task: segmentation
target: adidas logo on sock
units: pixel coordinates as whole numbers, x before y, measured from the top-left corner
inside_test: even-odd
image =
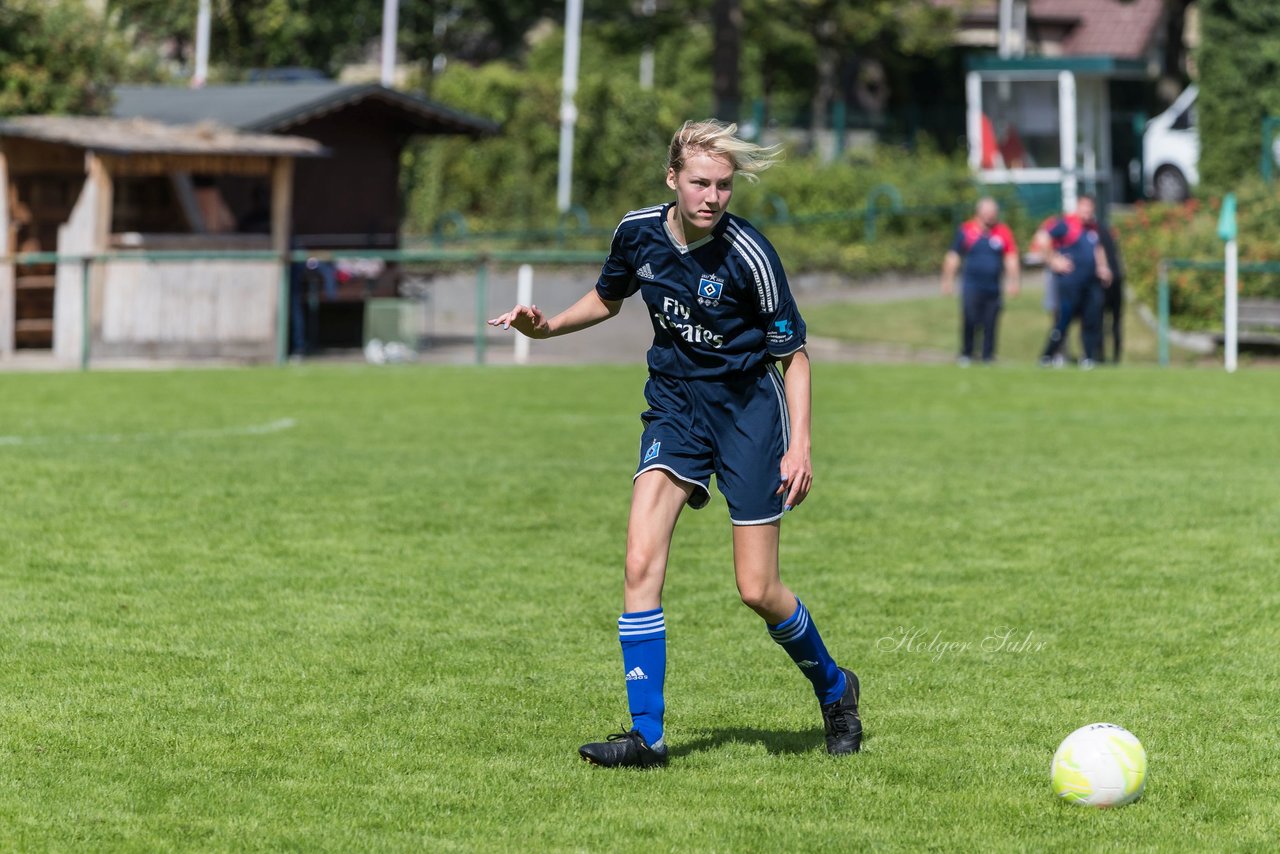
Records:
[[[818,662],[813,661],[809,660],[804,660],[797,663],[800,668],[807,669],[818,666]]]
[[[626,677],[625,676],[626,681],[641,680],[646,680],[648,677],[641,668],[638,666],[627,672]]]
[[[636,275],[649,280],[653,280],[655,278],[650,264],[646,262],[643,266],[638,269]]]

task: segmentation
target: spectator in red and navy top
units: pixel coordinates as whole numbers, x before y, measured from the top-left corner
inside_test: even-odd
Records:
[[[1020,266],[1016,242],[1009,228],[999,221],[999,208],[994,199],[987,197],[977,203],[975,217],[961,224],[943,263],[941,281],[943,294],[953,293],[956,274],[963,264],[962,291],[962,345],[959,363],[967,366],[973,358],[976,332],[981,327],[982,341],[981,358],[985,364],[995,359],[998,317],[1002,307],[1002,278],[1010,296],[1016,296],[1020,288]]]
[[[1111,283],[1112,275],[1104,249],[1099,239],[1094,197],[1086,194],[1080,196],[1074,213],[1051,217],[1042,224],[1033,237],[1030,251],[1046,256],[1046,265],[1052,274],[1057,295],[1057,310],[1055,322],[1040,360],[1043,366],[1060,366],[1063,362],[1061,352],[1071,321],[1079,316],[1081,320],[1081,333],[1084,355],[1079,364],[1082,369],[1092,369],[1100,357],[1101,331],[1101,311],[1103,290]]]

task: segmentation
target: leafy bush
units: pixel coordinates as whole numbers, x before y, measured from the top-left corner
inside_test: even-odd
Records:
[[[134,75],[145,78],[141,69],[135,69],[123,39],[113,27],[105,26],[102,16],[88,12],[83,3],[69,0],[4,0],[0,5],[0,110],[0,116],[49,113],[62,114],[103,114],[110,110],[110,87],[114,81]]]
[[[830,269],[854,276],[891,271],[929,272],[938,268],[958,222],[969,215],[981,191],[962,156],[945,156],[925,143],[913,151],[885,145],[851,150],[837,162],[825,163],[813,156],[782,161],[754,184],[738,180],[732,209],[766,231],[791,270]],[[409,231],[430,236],[446,211],[462,215],[469,234],[530,232],[523,245],[538,246],[557,225],[556,194],[559,136],[559,79],[551,73],[495,63],[478,68],[452,66],[436,80],[433,97],[503,123],[501,136],[481,141],[441,138],[421,142],[406,155]],[[601,247],[624,212],[671,198],[662,177],[670,134],[688,117],[697,117],[690,94],[668,89],[643,90],[632,76],[595,71],[583,74],[577,98],[579,120],[575,138],[573,201],[585,209],[594,234],[567,241],[576,248]],[[1031,227],[1012,198],[1004,198],[1006,217],[1020,238],[1029,239]],[[874,209],[874,239],[868,240],[868,205]]]
[[[956,226],[971,215],[975,201],[986,191],[976,184],[963,157],[945,157],[927,144],[912,150],[883,145],[851,151],[842,160],[824,164],[816,158],[785,162],[766,173],[758,185],[741,185],[734,196],[735,211],[764,227],[788,265],[801,269],[831,270],[853,276],[892,272],[935,272],[951,242]],[[1003,217],[1020,239],[1029,239],[1032,225],[1010,192],[992,191],[1001,200]],[[791,221],[777,219],[778,199],[784,204]],[[891,201],[894,193],[900,198],[901,211],[897,213]]]
[[[536,75],[503,63],[492,63],[479,68],[452,67],[437,79],[433,97],[502,123],[501,136],[483,141],[440,137],[421,142],[407,152],[405,172],[409,183],[408,228],[419,233],[429,233],[443,211],[461,212],[474,232],[546,228],[556,224],[556,187],[559,145],[559,81],[547,75]],[[576,100],[579,111],[575,140],[573,201],[588,211],[593,222],[604,222],[646,202],[662,189],[661,178],[667,142],[682,113],[674,98],[656,90],[641,90],[635,80],[596,75],[582,79]]]
[[[1155,310],[1157,302],[1158,266],[1162,260],[1173,258],[1221,262],[1225,249],[1216,232],[1222,202],[1218,196],[1203,202],[1193,199],[1179,205],[1139,203],[1131,214],[1115,219],[1127,273],[1126,284],[1137,298]],[[1238,242],[1241,263],[1280,261],[1280,198],[1275,189],[1256,179],[1243,185],[1237,193]],[[1224,297],[1224,277],[1221,271],[1177,270],[1169,270],[1171,323],[1178,328],[1201,330],[1221,329]],[[1241,292],[1243,296],[1280,297],[1280,274],[1241,273]]]

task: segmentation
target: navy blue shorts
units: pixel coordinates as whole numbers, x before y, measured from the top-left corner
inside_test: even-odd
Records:
[[[641,417],[645,426],[640,445],[640,460],[636,475],[655,469],[663,469],[694,488],[687,504],[697,510],[708,504],[710,479],[714,473],[718,488],[728,504],[733,525],[767,524],[782,517],[785,495],[775,495],[781,484],[780,461],[788,446],[790,427],[782,376],[776,365],[771,365],[759,375],[727,380],[683,380],[652,373],[644,391],[649,408]]]

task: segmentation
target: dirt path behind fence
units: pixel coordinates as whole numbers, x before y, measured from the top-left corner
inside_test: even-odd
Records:
[[[567,337],[531,342],[529,364],[642,363],[654,333],[642,300],[637,296],[627,300],[618,316],[600,325]],[[421,355],[419,361],[461,364],[475,362],[475,275],[469,273],[438,277],[433,281],[424,311],[430,345]],[[794,277],[790,283],[802,313],[805,306],[838,301],[871,303],[931,297],[937,293],[937,278],[890,276],[858,282],[827,274],[807,274]],[[535,269],[532,302],[552,314],[564,309],[593,288],[598,274],[594,269]],[[815,357],[825,360],[884,362],[914,361],[921,362],[949,361],[954,354],[911,351],[891,345],[854,345],[827,339],[811,339],[809,346]],[[510,308],[516,301],[516,269],[493,270],[488,277],[487,316],[494,316]],[[485,337],[485,362],[499,364],[514,362],[514,332],[490,329]]]

